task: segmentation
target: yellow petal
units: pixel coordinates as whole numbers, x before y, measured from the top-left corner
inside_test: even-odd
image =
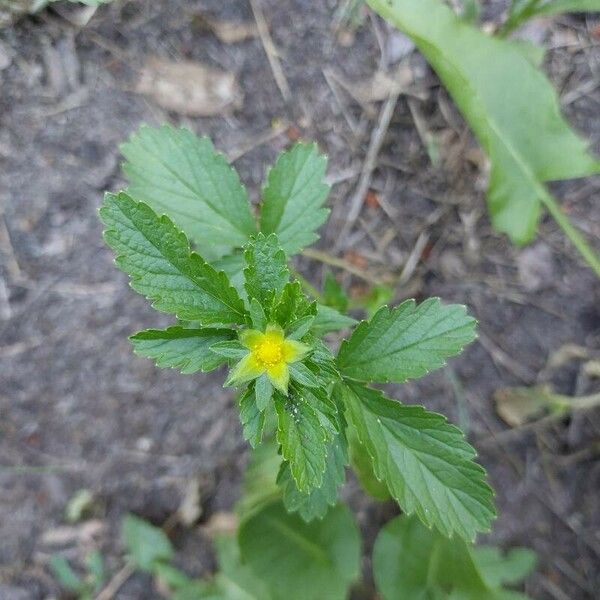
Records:
[[[288,394],[289,374],[289,370],[286,364],[282,362],[267,368],[267,374],[273,386],[286,395]]]
[[[239,337],[241,344],[250,349],[251,349],[264,338],[264,334],[261,332],[256,330],[248,329],[240,332]]]
[[[265,367],[256,358],[251,352],[237,363],[237,365],[232,369],[226,382],[226,385],[236,385],[247,382],[259,376],[265,372]]]
[[[298,341],[295,340],[285,339],[282,345],[284,359],[286,363],[290,363],[297,362],[305,358],[310,350],[309,346]]]

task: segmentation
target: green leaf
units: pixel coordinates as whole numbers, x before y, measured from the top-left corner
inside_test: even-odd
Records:
[[[600,163],[588,154],[586,144],[571,130],[561,114],[557,96],[547,78],[509,41],[490,36],[475,27],[465,24],[440,0],[368,0],[368,4],[383,17],[411,37],[437,73],[473,130],[492,162],[492,167],[488,195],[488,204],[494,228],[508,234],[514,243],[522,244],[534,239],[543,202],[556,218],[555,201],[544,186],[544,182],[587,176],[600,171]]]
[[[362,487],[367,494],[376,499],[382,501],[390,499],[391,495],[385,483],[379,480],[375,474],[371,457],[363,444],[359,440],[354,426],[351,423],[347,430],[350,460],[353,469]]]
[[[406,514],[416,513],[427,526],[435,526],[445,535],[457,534],[467,539],[473,539],[477,532],[489,530],[491,521],[495,516],[492,491],[486,482],[484,469],[474,462],[476,454],[459,429],[448,423],[442,415],[430,412],[419,406],[406,406],[385,397],[382,392],[349,382],[340,391],[343,395],[349,420],[355,428],[359,439],[371,456],[376,477],[385,482],[390,492]]]
[[[106,573],[102,556],[98,550],[93,550],[86,558],[86,565],[90,575],[91,583],[95,592],[98,594],[104,583],[106,575]]]
[[[253,238],[246,247],[245,256],[247,266],[244,270],[245,282],[245,288],[250,299],[256,299],[264,307],[270,307],[275,298],[279,296],[289,279],[289,272],[286,255],[280,246],[276,235],[272,234],[267,237],[259,233],[254,240]]]
[[[473,557],[473,547],[458,538],[447,539],[435,530],[428,529],[415,518],[403,515],[389,522],[380,532],[376,540],[373,552],[373,568],[376,585],[384,600],[427,600],[452,598],[458,600],[523,600],[527,598],[519,593],[501,589],[499,585],[491,585],[483,578]]]
[[[242,496],[236,507],[236,513],[241,521],[246,520],[266,506],[281,498],[281,490],[276,482],[282,461],[281,457],[278,452],[278,444],[274,438],[269,438],[252,450],[248,467],[244,475],[243,490]]]
[[[343,600],[347,598],[350,585],[358,578],[360,570],[360,537],[355,523],[348,509],[342,506],[331,509],[322,521],[315,521],[307,524],[299,516],[288,514],[281,503],[274,503],[242,524],[238,535],[242,560],[268,587],[274,600]]]
[[[254,448],[261,442],[265,423],[265,413],[258,408],[256,400],[255,392],[253,387],[248,387],[239,399],[240,418],[243,430],[243,437]]]
[[[312,326],[316,316],[317,315],[309,314],[292,322],[287,328],[286,337],[290,339],[301,340],[310,330]]]
[[[155,360],[157,366],[163,368],[175,368],[186,374],[194,373],[198,371],[210,372],[225,362],[223,358],[211,351],[210,347],[217,342],[229,340],[234,336],[233,332],[223,329],[190,329],[176,326],[162,330],[147,330],[136,333],[129,338],[134,348],[134,352],[140,356]]]
[[[329,445],[327,451],[327,463],[321,486],[306,494],[299,491],[292,476],[289,463],[283,462],[277,481],[283,491],[283,502],[287,512],[297,512],[305,522],[309,522],[315,519],[323,519],[327,513],[328,509],[336,504],[338,500],[338,490],[345,480],[345,466],[348,462],[346,445],[341,435],[337,435]]]
[[[50,558],[50,568],[52,571],[55,578],[62,587],[70,592],[77,593],[85,589],[85,585],[73,570],[66,559],[62,556],[54,553]]]
[[[257,407],[261,412],[265,410],[272,398],[274,389],[267,375],[264,374],[257,378],[254,385]]]
[[[267,318],[264,310],[259,301],[254,298],[252,298],[250,302],[250,316],[252,324],[254,329],[261,331],[265,331],[267,324]]]
[[[342,314],[335,309],[324,305],[317,305],[317,314],[311,328],[314,333],[318,335],[323,335],[329,332],[336,331],[354,326],[358,322],[351,317]]]
[[[231,336],[226,340],[217,342],[210,346],[210,350],[221,357],[234,360],[239,360],[248,354],[248,349],[243,346],[238,340],[232,340]]]
[[[246,324],[245,308],[237,293],[230,285],[225,273],[218,273],[197,254],[190,251],[187,239],[167,216],[158,217],[147,205],[137,202],[125,193],[117,195],[106,194],[103,206],[100,210],[100,216],[106,227],[104,234],[106,242],[116,252],[116,265],[131,276],[131,287],[154,302],[152,306],[158,310],[174,314],[180,319],[196,321],[206,324],[231,323]]]
[[[125,143],[120,148],[126,159],[123,169],[130,182],[127,193],[135,199],[149,205],[157,212],[166,212],[197,246],[201,254],[207,259],[217,258],[230,252],[232,247],[242,247],[257,230],[251,211],[247,194],[236,173],[223,155],[216,152],[210,140],[205,137],[199,138],[187,129],[176,129],[168,125],[156,128],[144,126]]]
[[[152,571],[154,564],[160,561],[170,561],[174,554],[172,546],[167,536],[161,529],[134,515],[128,513],[123,522],[122,534],[124,542],[131,560],[138,568],[144,571]]]
[[[326,275],[323,288],[323,297],[322,299],[324,304],[343,313],[348,309],[349,299],[344,289],[343,288],[332,274],[328,272]]]
[[[304,394],[293,393],[287,398],[278,393],[275,396],[275,405],[278,417],[277,440],[281,446],[283,458],[289,462],[292,474],[297,486],[300,491],[307,493],[321,485],[326,466],[328,433],[314,408],[308,403]]]
[[[324,182],[327,161],[325,157],[319,154],[316,144],[297,143],[291,150],[280,155],[276,163],[268,173],[266,186],[263,190],[263,201],[261,211],[260,228],[265,234],[276,233],[283,248],[288,255],[294,255],[318,239],[316,231],[327,218],[329,210],[322,207],[330,189]]]
[[[271,595],[266,584],[257,577],[248,566],[242,564],[238,544],[235,537],[220,535],[214,540],[220,569],[215,578],[216,586],[222,594],[223,600],[271,600]]]
[[[301,284],[295,280],[286,284],[272,311],[272,319],[284,328],[287,328],[292,323],[305,316],[316,314],[316,303],[309,304],[302,291]]]
[[[300,362],[287,365],[292,379],[302,386],[313,388],[318,388],[322,386],[319,380],[313,372]]]
[[[518,584],[530,574],[535,567],[537,559],[535,552],[527,548],[514,548],[503,554],[500,549],[492,546],[477,546],[472,549],[472,556],[482,575],[490,587],[499,587],[502,585],[509,585]]]
[[[393,309],[382,307],[370,321],[361,322],[348,340],[343,341],[337,359],[337,365],[343,375],[364,381],[395,382],[401,383],[409,379],[417,378],[445,364],[445,359],[458,353],[475,338],[475,320],[466,314],[466,308],[461,305],[441,305],[439,298],[431,298],[416,306],[415,300],[408,300]]]
[[[537,15],[546,15],[567,12],[596,12],[600,11],[600,0],[543,0],[534,6],[534,13]]]
[[[155,562],[152,568],[153,574],[162,584],[166,584],[171,590],[175,590],[188,588],[195,582],[183,572],[170,564]]]

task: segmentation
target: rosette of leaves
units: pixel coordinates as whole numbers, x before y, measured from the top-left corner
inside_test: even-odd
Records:
[[[289,257],[317,239],[316,231],[326,218],[325,159],[313,144],[298,143],[282,155],[268,173],[258,217],[254,216],[247,194],[234,171],[206,138],[198,138],[186,130],[145,127],[123,147],[130,187],[119,194],[108,193],[100,211],[106,243],[115,251],[117,266],[129,275],[131,287],[147,298],[155,309],[171,314],[175,320],[170,328],[142,331],[130,337],[136,353],[187,374],[227,369],[226,385],[239,389],[239,409],[244,438],[256,449],[265,437],[275,446],[277,470],[272,475],[269,501],[280,499],[286,509],[308,523],[325,516],[337,502],[351,454],[360,457],[361,481],[367,468],[407,514],[416,514],[428,527],[435,526],[443,535],[472,539],[478,531],[487,531],[494,516],[493,495],[474,451],[460,431],[439,414],[391,399],[371,385],[415,379],[441,366],[475,338],[475,322],[463,306],[443,304],[436,298],[418,304],[411,299],[393,308],[383,307],[369,320],[358,324],[351,318],[308,298],[288,266]],[[322,340],[323,332],[355,327],[335,354]]]

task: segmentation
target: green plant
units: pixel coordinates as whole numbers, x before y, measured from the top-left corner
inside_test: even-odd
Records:
[[[566,12],[600,11],[600,0],[511,0],[508,16],[501,31],[504,36],[519,27],[526,21],[534,17]]]
[[[83,578],[77,575],[68,562],[63,556],[56,554],[52,555],[50,559],[50,567],[58,583],[66,590],[77,597],[80,600],[91,600],[97,595],[104,583],[105,577],[104,566],[104,562],[100,553],[94,550],[87,556],[86,561],[87,573]]]
[[[543,206],[548,211],[594,271],[600,276],[600,259],[581,234],[571,223],[547,188],[546,182],[586,176],[600,172],[600,162],[588,154],[586,145],[570,128],[561,115],[557,96],[546,77],[537,67],[539,53],[534,47],[485,33],[455,14],[442,0],[368,0],[369,6],[412,39],[439,76],[491,160],[491,171],[488,192],[488,207],[492,223],[496,229],[507,234],[519,246],[534,239]],[[585,10],[600,9],[598,1],[576,2],[523,0],[514,2],[505,31],[512,29],[534,14],[546,14],[563,10]]]
[[[228,367],[227,385],[240,389],[239,406],[244,438],[255,448],[240,506],[238,539],[241,562],[269,593],[259,598],[344,598],[359,574],[360,538],[350,512],[337,501],[350,458],[367,490],[392,496],[408,516],[412,514],[444,536],[471,541],[479,531],[488,531],[495,514],[492,491],[463,433],[438,414],[393,400],[369,384],[406,382],[438,368],[475,338],[475,322],[461,305],[444,305],[436,298],[417,304],[411,299],[391,309],[384,305],[362,323],[306,297],[287,260],[317,238],[316,231],[326,218],[325,159],[313,144],[300,143],[281,155],[268,174],[257,220],[237,175],[207,138],[198,138],[188,131],[165,126],[158,128],[144,127],[122,147],[130,185],[124,193],[106,195],[100,212],[106,241],[116,253],[116,264],[130,276],[131,287],[148,298],[156,309],[173,315],[177,321],[167,329],[143,331],[130,337],[136,354],[155,360],[157,366],[176,368],[185,374]],[[150,544],[153,556],[135,558],[138,565],[151,568],[161,547],[160,561],[170,559],[171,551],[162,538]],[[335,355],[321,339],[327,331],[354,328]],[[346,306],[345,295],[330,280],[322,296],[340,309]],[[140,530],[139,523],[130,520],[126,528]]]

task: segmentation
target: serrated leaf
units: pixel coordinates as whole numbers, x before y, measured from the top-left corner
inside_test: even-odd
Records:
[[[243,430],[243,437],[254,448],[261,442],[265,423],[265,412],[259,410],[256,401],[255,393],[253,387],[249,387],[242,395],[239,400],[240,418]]]
[[[159,561],[169,561],[173,556],[173,548],[167,536],[161,529],[134,515],[128,513],[123,522],[122,533],[124,542],[130,558],[139,569],[146,571],[151,571],[154,564]]]
[[[280,502],[269,506],[242,524],[238,536],[242,560],[268,587],[274,600],[343,600],[347,598],[350,586],[359,577],[360,565],[360,536],[350,512],[346,507],[339,506],[330,510],[322,521],[306,523],[297,515],[288,514]]]
[[[223,358],[209,349],[212,345],[221,341],[229,340],[234,336],[233,332],[223,329],[191,329],[176,326],[161,330],[147,330],[136,333],[129,338],[134,348],[134,352],[140,356],[153,359],[158,367],[179,369],[183,374],[190,374],[199,371],[209,372],[225,362]]]
[[[319,154],[316,144],[297,143],[290,151],[281,154],[274,166],[269,171],[266,185],[263,190],[260,223],[260,230],[266,234],[276,233],[283,248],[288,255],[294,255],[318,239],[317,230],[327,218],[329,210],[322,207],[330,188],[324,182],[327,161],[325,157]]]
[[[307,401],[304,392],[301,396],[296,392],[286,398],[280,394],[275,394],[275,405],[278,417],[277,440],[281,447],[283,458],[289,462],[292,474],[299,490],[306,493],[321,485],[326,467],[328,432],[320,420],[318,414]]]
[[[312,325],[312,331],[318,335],[323,335],[330,332],[348,328],[353,326],[358,322],[354,319],[339,312],[335,309],[331,307],[319,304],[317,307],[317,313],[314,321]]]
[[[523,594],[503,589],[499,585],[492,585],[483,578],[473,556],[477,549],[458,538],[448,539],[435,530],[428,529],[416,518],[403,515],[389,522],[380,532],[376,540],[373,552],[373,564],[374,578],[378,589],[384,600],[451,599],[462,600],[527,600]]]
[[[456,533],[466,539],[472,540],[476,533],[489,530],[491,521],[495,516],[492,491],[486,482],[484,469],[474,461],[477,452],[465,441],[463,433],[437,413],[430,412],[419,406],[407,406],[385,397],[382,392],[365,387],[360,384],[348,382],[341,390],[349,419],[355,428],[359,439],[372,458],[375,475],[384,482],[405,513],[417,515],[427,526],[435,526],[446,536]]]
[[[157,216],[148,205],[136,201],[123,192],[117,195],[106,194],[103,206],[100,210],[100,216],[106,227],[104,234],[106,242],[116,252],[116,264],[131,277],[131,287],[153,302],[153,308],[174,314],[180,319],[200,322],[204,324],[246,323],[245,305],[231,286],[225,274],[217,272],[196,253],[191,252],[186,237],[167,216]]]
[[[322,483],[320,487],[313,489],[310,493],[306,494],[299,491],[291,473],[289,463],[283,462],[277,481],[283,491],[283,502],[287,512],[297,512],[305,522],[309,522],[315,519],[320,519],[324,518],[329,508],[337,503],[339,489],[345,480],[345,466],[348,462],[346,445],[342,436],[338,434],[328,446],[327,455],[327,464]]]
[[[166,212],[195,243],[200,253],[207,259],[213,259],[228,253],[235,247],[242,247],[257,230],[251,211],[247,193],[241,184],[237,174],[222,154],[216,152],[210,140],[205,137],[199,138],[187,129],[175,129],[167,124],[157,128],[144,126],[120,147],[126,159],[123,169],[130,182],[127,193],[135,199],[147,203],[157,212]]]
[[[466,24],[441,0],[367,0],[370,6],[411,38],[435,70],[473,130],[492,162],[488,196],[488,207],[495,228],[508,234],[514,243],[522,244],[534,239],[543,202],[548,206],[555,203],[543,182],[586,176],[600,172],[600,163],[588,154],[586,144],[571,130],[561,114],[557,96],[549,81],[510,41],[491,36],[475,27]]]
[[[417,305],[414,300],[408,300],[393,309],[382,307],[370,321],[361,322],[348,340],[342,343],[336,362],[343,375],[365,381],[392,382],[401,383],[409,379],[420,377],[427,373],[444,365],[445,359],[459,353],[464,346],[475,339],[475,320],[466,314],[466,308],[461,305],[441,305],[439,298],[431,298]]]
[[[272,234],[267,237],[262,234],[258,234],[255,239],[251,240],[246,247],[244,256],[247,265],[244,271],[246,291],[250,299],[255,299],[264,307],[270,306],[275,298],[279,296],[289,279],[289,272],[286,255],[280,246],[276,235]]]

